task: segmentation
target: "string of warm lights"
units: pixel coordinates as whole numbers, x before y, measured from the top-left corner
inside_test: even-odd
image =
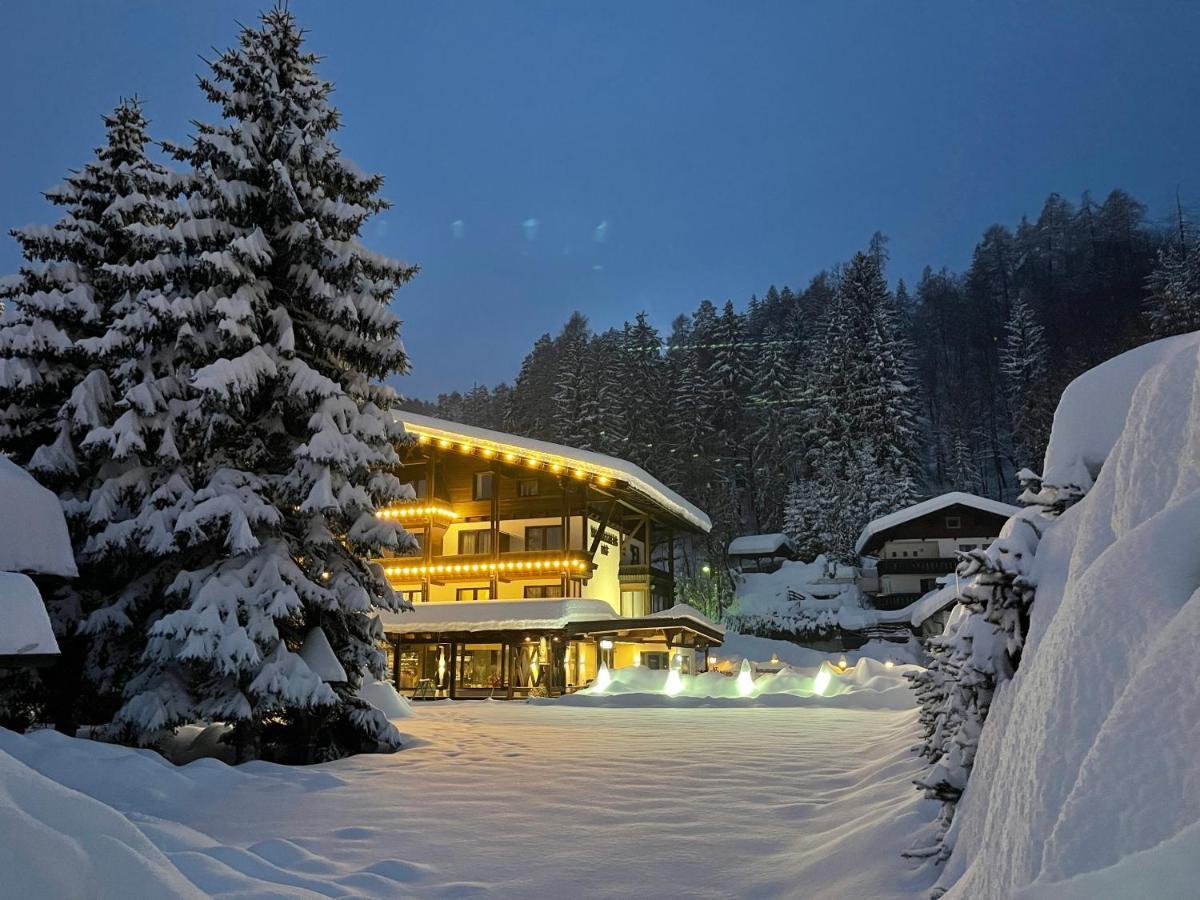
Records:
[[[454,519],[458,518],[458,514],[450,509],[433,505],[401,505],[381,509],[376,512],[377,517],[387,519],[409,519],[422,518],[430,516],[437,518]]]
[[[518,454],[510,451],[502,452],[488,446],[478,447],[468,442],[456,442],[446,438],[434,439],[430,434],[418,433],[418,443],[424,445],[435,444],[440,449],[456,449],[465,456],[477,454],[486,459],[499,458],[508,463],[525,465],[528,469],[545,470],[555,474],[567,474],[581,481],[590,480],[601,486],[608,486],[613,482],[609,476],[597,473],[591,473],[582,468],[569,466],[549,456],[525,453]]]
[[[590,566],[587,561],[564,556],[512,561],[498,561],[482,563],[467,563],[385,566],[385,572],[388,577],[422,576],[429,575],[454,575],[487,574],[506,572],[582,571]]]

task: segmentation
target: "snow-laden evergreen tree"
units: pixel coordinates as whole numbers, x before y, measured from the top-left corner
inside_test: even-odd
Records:
[[[548,333],[538,338],[530,352],[524,359],[514,384],[505,414],[505,429],[517,434],[546,440],[553,439],[553,405],[554,385],[557,372],[555,343]]]
[[[1048,441],[1053,409],[1048,399],[1047,377],[1049,356],[1043,330],[1032,310],[1020,297],[1012,303],[1011,313],[1005,325],[1005,334],[1000,353],[1000,367],[1010,414],[1014,444],[1022,462],[1035,462],[1041,459]]]
[[[785,494],[803,448],[792,442],[792,424],[795,417],[793,390],[794,374],[791,370],[786,346],[773,330],[766,333],[754,378],[754,385],[749,399],[750,427],[748,438],[753,488],[752,502],[756,515],[758,529],[764,533],[780,530],[783,511],[778,499]]]
[[[378,194],[383,179],[363,173],[343,158],[333,138],[341,122],[292,14],[278,6],[262,16],[260,27],[243,27],[237,47],[219,54],[199,83],[223,121],[199,124],[192,142],[167,148],[193,171],[181,234],[189,293],[188,324],[177,340],[178,353],[189,361],[186,392],[199,403],[200,416],[180,419],[173,438],[184,476],[173,479],[150,500],[134,533],[144,549],[159,554],[161,571],[173,574],[164,596],[165,614],[152,625],[142,667],[128,687],[119,718],[143,740],[184,722],[215,719],[230,722],[240,758],[263,753],[310,760],[399,743],[393,725],[356,695],[365,673],[382,674],[381,628],[373,612],[399,605],[374,556],[412,546],[404,530],[374,515],[378,507],[411,494],[390,472],[403,431],[390,414],[397,397],[381,380],[408,367],[389,302],[416,269],[371,252],[358,239],[365,220],[387,206]],[[339,666],[309,666],[304,648],[328,643]]]
[[[1200,246],[1187,239],[1186,233],[1179,242],[1160,252],[1157,265],[1147,280],[1149,296],[1145,305],[1145,314],[1151,336],[1157,338],[1200,330]]]
[[[63,652],[60,662],[41,679],[43,690],[53,693],[51,715],[62,730],[72,733],[82,713],[93,723],[114,711],[131,658],[142,642],[115,639],[111,633],[124,631],[137,613],[122,586],[141,579],[144,566],[134,550],[103,536],[124,527],[174,470],[174,448],[170,434],[155,433],[149,421],[180,393],[169,371],[155,371],[163,359],[158,344],[175,339],[172,281],[177,267],[170,229],[177,217],[178,177],[146,157],[147,125],[137,100],[124,101],[105,119],[106,141],[91,161],[44,196],[65,213],[56,224],[14,230],[28,263],[0,289],[7,304],[0,327],[0,446],[58,493],[67,516],[81,577],[53,588],[49,610]]]
[[[972,448],[961,431],[956,431],[950,447],[946,468],[946,487],[951,490],[979,494],[982,489],[982,477]]]
[[[666,363],[662,353],[662,340],[657,330],[649,322],[644,312],[639,312],[632,325],[626,325],[622,344],[622,364],[618,379],[620,428],[629,448],[629,459],[657,476],[666,468],[662,457],[667,450],[664,417],[660,414],[666,407],[668,395]]]
[[[1035,588],[1028,576],[1045,524],[1044,514],[1032,508],[1012,518],[991,546],[962,553],[956,576],[961,586],[960,608],[955,610],[944,634],[929,641],[930,665],[912,678],[921,708],[924,739],[918,751],[931,765],[917,782],[927,796],[941,801],[942,807],[934,834],[909,853],[915,856],[932,856],[940,862],[949,857],[955,840],[952,826],[956,805],[968,783],[979,740],[995,691],[1014,676],[1025,643]]]
[[[591,449],[593,435],[599,430],[594,399],[595,394],[593,374],[590,369],[588,356],[592,335],[586,318],[580,312],[574,312],[555,341],[556,363],[551,424],[554,441],[568,446]]]

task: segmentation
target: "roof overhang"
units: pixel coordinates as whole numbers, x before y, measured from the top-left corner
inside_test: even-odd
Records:
[[[535,471],[569,477],[589,486],[599,497],[606,496],[617,500],[634,510],[648,515],[657,522],[686,531],[704,533],[711,531],[711,521],[705,513],[639,467],[627,461],[602,454],[398,410],[394,416],[417,441],[440,449],[489,459],[496,465],[529,472]]]

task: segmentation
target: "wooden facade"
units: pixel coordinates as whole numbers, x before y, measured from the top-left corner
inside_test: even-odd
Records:
[[[640,643],[668,649],[719,645],[721,632],[704,634],[688,624],[672,631],[647,618],[673,606],[676,545],[680,534],[708,530],[707,518],[642,472],[616,459],[402,412],[400,417],[413,439],[401,447],[397,477],[413,487],[414,498],[380,512],[400,522],[420,541],[417,551],[381,560],[389,580],[416,608],[415,622],[438,604],[488,602],[486,616],[503,616],[503,602],[574,599],[604,601],[616,617],[646,623]],[[438,672],[434,693],[440,696],[514,696],[537,686],[552,692],[574,689],[594,675],[599,659],[586,645],[607,639],[573,628],[495,628],[488,632],[443,630],[436,633],[405,629],[403,613],[386,625],[398,689],[417,691],[406,673],[417,666],[421,682],[430,680],[430,665]],[[482,658],[491,684],[480,685],[474,671]],[[599,631],[612,630],[611,623],[595,622]]]

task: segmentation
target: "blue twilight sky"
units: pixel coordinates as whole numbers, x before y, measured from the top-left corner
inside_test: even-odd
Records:
[[[1200,199],[1200,3],[1129,2],[698,2],[694,0],[619,2],[293,2],[345,117],[341,145],[362,167],[385,173],[394,208],[366,234],[373,248],[422,264],[423,272],[396,299],[415,370],[401,387],[418,396],[511,378],[532,341],[581,308],[598,328],[620,323],[644,308],[661,328],[705,297],[742,303],[772,283],[802,286],[815,271],[849,257],[877,228],[891,235],[891,277],[916,278],[925,264],[962,269],[985,225],[1035,214],[1048,191],[1074,198],[1122,186],[1165,217],[1178,188],[1186,201]],[[141,94],[158,137],[184,138],[192,118],[212,118],[195,85],[201,55],[234,42],[237,21],[251,21],[262,2],[8,1],[0,18],[0,227],[48,220],[39,192],[86,159],[101,135],[100,116],[124,94]],[[14,243],[0,240],[0,271],[19,263]]]

